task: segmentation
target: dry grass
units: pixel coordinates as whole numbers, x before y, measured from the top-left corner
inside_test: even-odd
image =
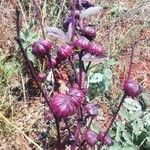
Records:
[[[130,47],[133,42],[138,38],[145,38],[144,40],[139,42],[136,48],[135,59],[133,74],[140,83],[150,92],[150,51],[149,47],[150,41],[150,32],[149,28],[148,21],[143,20],[144,18],[137,19],[137,15],[134,12],[141,2],[138,0],[136,1],[122,0],[123,4],[127,7],[132,17],[127,16],[115,18],[112,19],[111,13],[111,7],[105,10],[97,16],[95,22],[95,16],[92,17],[96,26],[97,30],[97,34],[96,41],[103,44],[110,52],[110,56],[116,57],[119,63],[114,74],[115,77],[113,91],[112,90],[113,97],[116,97],[119,91],[122,79],[123,81],[127,70],[127,64],[129,60],[128,57],[130,53]],[[26,102],[26,98],[24,86],[27,79],[18,73],[22,73],[20,70],[17,72],[13,72],[10,80],[12,80],[8,88],[8,84],[4,86],[0,80],[0,84],[1,89],[5,89],[0,94],[2,100],[6,102],[9,109],[6,109],[6,107],[1,107],[0,110],[6,117],[22,131],[28,134],[31,139],[34,140],[37,138],[36,133],[45,128],[46,126],[43,119],[43,112],[44,108],[39,99],[34,98],[30,101]],[[16,36],[15,31],[15,12],[8,1],[2,1],[0,4],[0,54],[2,58],[3,55],[3,60],[9,56],[15,55],[15,46],[14,37]],[[8,125],[4,120],[0,118],[0,149],[4,150],[19,149],[23,150],[26,149],[31,149],[29,144],[21,133],[16,130],[11,124]],[[66,5],[64,8],[64,13],[57,18],[57,13],[59,13],[59,4],[56,4],[56,0],[48,1],[46,9],[42,10],[44,25],[51,24],[59,25],[64,15],[67,10]],[[26,23],[30,22],[32,17],[34,17],[31,3],[25,3],[25,1],[20,1],[20,6],[22,6],[23,18],[23,22],[22,26],[27,28]],[[18,86],[23,94],[19,103],[17,97],[12,95],[11,88],[15,81],[18,82]],[[117,4],[119,1],[95,0],[99,3],[104,3]],[[39,4],[44,4],[45,0],[38,0]],[[142,9],[147,7],[149,3],[145,5],[144,4]],[[13,63],[11,58],[9,61],[10,65]],[[55,135],[53,129],[51,134]],[[115,20],[119,20],[115,24],[114,23]],[[39,32],[39,28],[36,28],[37,32]],[[3,69],[2,71],[0,67],[0,76]],[[21,143],[24,146],[21,149]],[[113,28],[112,32],[108,32]],[[27,6],[28,12],[26,9]]]

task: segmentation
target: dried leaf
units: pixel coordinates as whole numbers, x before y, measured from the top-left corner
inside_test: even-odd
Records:
[[[101,10],[102,7],[98,6],[94,6],[96,7],[91,7],[81,12],[80,17],[83,18],[84,18],[97,13]]]
[[[68,41],[68,37],[66,36],[65,32],[58,28],[54,27],[47,27],[46,30],[48,35],[51,35],[55,37],[60,38],[66,41]]]
[[[72,37],[73,31],[72,22],[71,24],[70,22],[68,29],[67,36],[69,40],[70,42]]]

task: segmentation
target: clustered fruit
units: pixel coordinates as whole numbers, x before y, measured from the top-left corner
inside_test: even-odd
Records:
[[[76,10],[74,11],[72,5],[70,8],[70,14],[66,18],[63,24],[63,29],[66,33],[70,24],[75,20],[75,34],[73,39],[70,43],[66,43],[58,48],[54,57],[51,57],[51,51],[54,46],[52,42],[47,39],[41,39],[33,43],[32,48],[32,53],[37,57],[44,60],[47,68],[50,69],[55,69],[59,64],[66,60],[68,60],[77,55],[89,53],[97,57],[106,57],[106,49],[101,45],[96,44],[93,40],[95,39],[96,35],[96,31],[94,27],[87,25],[84,21],[80,19],[80,11],[87,9],[94,6],[89,0],[82,0],[80,5],[77,0],[76,6]],[[58,91],[59,87],[55,90],[55,94],[50,98],[49,103],[51,111],[55,117],[55,118],[60,120],[67,119],[67,120],[74,116],[78,115],[79,110],[82,109],[82,114],[78,119],[82,122],[85,115],[86,120],[90,118],[95,119],[98,114],[98,106],[94,103],[88,103],[86,99],[87,95],[87,90],[81,87],[79,82],[73,84],[65,83],[69,90],[62,93]],[[108,133],[103,132],[97,133],[93,131],[88,126],[83,134],[84,140],[88,145],[93,146],[99,141],[106,145],[112,145],[112,139]],[[138,83],[137,83],[132,80],[128,80],[123,84],[123,89],[126,95],[134,98],[138,96],[141,92],[141,88]],[[37,76],[39,82],[45,82],[47,75],[41,71]],[[52,117],[47,113],[46,115],[50,121]],[[80,69],[83,71],[78,74],[85,74],[84,69]],[[82,77],[77,75],[78,81],[80,81],[79,78]],[[72,17],[75,12],[75,18]],[[76,62],[81,60],[76,60]],[[76,86],[72,85],[77,84]]]

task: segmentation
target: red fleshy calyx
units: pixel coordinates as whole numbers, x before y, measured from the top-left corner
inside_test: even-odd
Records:
[[[101,46],[95,43],[91,43],[89,49],[87,49],[88,52],[92,54],[100,57],[104,57],[106,54],[106,50]]]
[[[129,80],[125,81],[125,82],[123,86],[123,89],[126,95],[129,96],[133,97],[134,98],[138,96],[140,93],[141,95],[142,90],[141,86],[139,84],[132,80]]]
[[[39,40],[38,41],[33,43],[32,48],[32,52],[35,56],[40,57],[44,57],[49,54],[52,47],[52,44],[49,40],[43,39]]]
[[[89,129],[86,131],[85,131],[84,135],[84,139],[87,143],[88,144],[91,146],[94,146],[98,141],[98,134],[95,132]]]
[[[70,99],[70,96],[65,94],[60,94],[62,93],[55,95],[50,102],[50,104],[52,111],[57,118],[61,119],[61,118],[65,119],[71,116],[75,113],[76,109],[75,105],[74,105]]]
[[[58,58],[61,58],[59,59],[64,60],[69,57],[73,54],[73,47],[67,44],[62,46],[58,49],[57,54]]]
[[[68,95],[72,98],[70,99],[73,104],[77,107],[79,107],[82,103],[84,99],[84,95],[83,91],[77,88],[71,88],[68,93]]]
[[[49,60],[46,61],[46,64],[47,68],[51,68],[56,66],[57,64],[57,59],[55,58],[51,58],[51,64]]]
[[[105,134],[105,132],[100,132],[98,136],[99,141],[106,145],[110,145],[108,146],[112,145],[112,139],[108,133],[106,135]],[[105,137],[104,139],[104,134],[105,136]]]
[[[89,26],[85,27],[84,28],[80,30],[82,36],[85,36],[87,39],[92,41],[96,36],[96,30],[93,28]]]
[[[94,103],[90,103],[86,105],[85,108],[86,111],[89,116],[93,116],[93,117],[98,115],[98,106]]]
[[[89,49],[90,45],[90,41],[86,38],[84,37],[80,37],[78,38],[74,38],[74,40],[72,44],[73,44],[74,48],[78,49],[78,48],[82,50],[86,50]]]

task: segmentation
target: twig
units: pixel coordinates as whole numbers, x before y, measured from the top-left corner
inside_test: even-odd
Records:
[[[41,27],[42,33],[43,38],[45,39],[45,34],[43,25],[42,20],[41,12],[38,6],[37,5],[36,1],[35,0],[31,0],[33,1],[34,8],[36,12],[36,14],[37,16]]]
[[[61,5],[62,6],[58,14],[55,22],[54,25],[55,27],[57,25],[61,14],[62,14],[64,6],[66,2],[66,0],[62,0]]]

